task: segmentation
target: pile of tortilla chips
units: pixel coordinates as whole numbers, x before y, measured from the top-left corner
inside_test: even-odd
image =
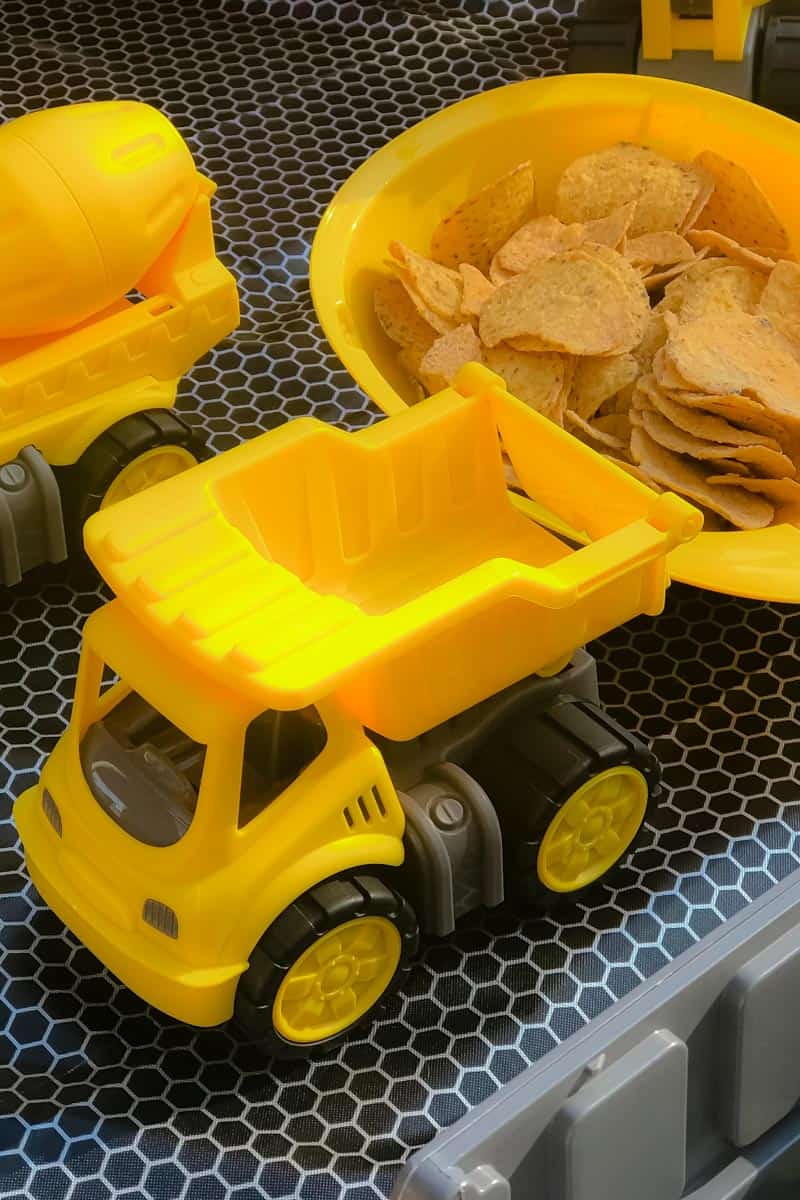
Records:
[[[567,167],[558,184],[554,214],[537,214],[533,168],[526,162],[461,205],[433,233],[430,258],[398,242],[389,243],[391,273],[375,288],[375,310],[385,333],[399,346],[398,360],[426,395],[449,385],[464,362],[481,361],[502,376],[515,395],[653,487],[680,492],[706,511],[706,528],[761,529],[800,504],[800,484],[795,479],[800,458],[800,273],[783,226],[756,182],[741,167],[707,151],[691,163],[678,163],[641,146],[622,144],[584,156]]]

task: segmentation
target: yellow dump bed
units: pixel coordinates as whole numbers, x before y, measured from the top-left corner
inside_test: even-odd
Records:
[[[86,525],[86,550],[121,601],[173,653],[271,708],[297,708],[334,692],[359,722],[389,737],[407,739],[530,673],[553,669],[579,645],[639,613],[661,611],[666,581],[665,555],[697,532],[702,521],[695,509],[673,495],[656,495],[508,394],[502,381],[482,367],[469,365],[452,388],[361,432],[346,433],[309,419],[295,421],[98,514]],[[501,438],[528,493],[598,540],[575,551],[519,513],[504,485]],[[601,515],[591,499],[602,491]]]

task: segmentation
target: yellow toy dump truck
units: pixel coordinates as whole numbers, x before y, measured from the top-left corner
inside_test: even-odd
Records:
[[[800,0],[599,0],[584,0],[570,28],[567,67],[570,72],[635,73],[658,76],[701,85],[757,102],[794,119],[800,118]]]
[[[32,879],[47,902],[104,963],[147,1001],[175,1016],[203,1026],[235,1017],[274,1055],[291,1055],[334,1046],[400,981],[416,950],[419,930],[445,936],[463,912],[511,893],[534,899],[575,896],[626,857],[660,788],[652,753],[600,709],[593,660],[577,646],[642,612],[656,614],[663,606],[667,552],[699,531],[700,514],[673,494],[657,495],[509,395],[498,376],[473,363],[461,371],[456,386],[355,435],[299,419],[89,519],[86,548],[117,597],[88,619],[71,723],[34,786],[17,801],[15,815]],[[517,511],[505,487],[501,439],[527,489],[551,509],[591,527],[595,542],[575,551]],[[606,501],[596,516],[591,497],[602,488]]]
[[[42,110],[0,127],[0,225],[3,231],[3,269],[0,281],[0,584],[15,584],[24,572],[42,562],[56,562],[81,545],[83,522],[93,511],[186,468],[206,456],[201,437],[171,411],[179,377],[202,355],[234,328],[239,318],[235,281],[215,255],[209,209],[215,185],[198,173],[184,140],[164,116],[143,103],[116,101]]]

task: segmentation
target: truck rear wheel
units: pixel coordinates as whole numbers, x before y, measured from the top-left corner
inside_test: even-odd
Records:
[[[768,9],[762,35],[760,59],[758,66],[754,100],[762,105],[795,120],[800,119],[800,0],[773,0]]]
[[[539,904],[580,896],[628,857],[660,795],[659,770],[651,751],[591,702],[567,700],[540,714],[523,714],[493,738],[470,769],[497,805],[504,837],[506,882],[510,895]]]
[[[170,410],[153,409],[123,418],[98,437],[84,452],[74,465],[59,472],[64,502],[66,533],[70,552],[81,550],[83,525],[94,512],[183,471],[209,456],[200,434]]]
[[[581,5],[579,16],[568,21],[568,46],[566,68],[567,73],[636,73],[639,47],[641,39],[641,0],[590,0]]]
[[[237,989],[234,1018],[243,1031],[273,1057],[290,1058],[335,1048],[400,986],[417,952],[419,939],[417,919],[407,902],[375,877],[363,875],[331,880],[314,887],[290,905],[273,923],[257,944]]]

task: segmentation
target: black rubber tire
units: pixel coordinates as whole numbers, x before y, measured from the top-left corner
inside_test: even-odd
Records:
[[[201,434],[171,410],[152,409],[123,418],[94,440],[74,464],[57,472],[62,495],[68,551],[72,554],[83,550],[83,526],[90,516],[99,509],[102,499],[118,474],[137,457],[161,446],[176,446],[188,450],[199,462],[211,456]]]
[[[766,17],[760,37],[760,50],[754,89],[754,99],[763,106],[796,120],[800,120],[800,0],[787,1],[773,0],[766,12]]]
[[[537,857],[545,832],[564,802],[584,783],[611,767],[629,765],[642,772],[649,791],[644,817],[634,838],[609,871],[626,861],[640,841],[645,823],[661,798],[660,771],[651,751],[595,704],[582,700],[565,699],[544,712],[521,714],[488,740],[468,769],[495,803],[503,830],[506,892],[508,896],[543,908],[564,900],[578,900],[608,877],[608,872],[582,889],[561,893],[548,888],[537,875]]]
[[[373,876],[359,874],[326,881],[311,889],[294,902],[274,921],[253,950],[248,967],[239,982],[235,999],[234,1020],[248,1038],[258,1042],[261,1049],[272,1058],[296,1058],[329,1051],[347,1040],[354,1029],[369,1022],[373,1015],[402,984],[418,951],[419,933],[417,918],[409,904],[384,883]],[[399,963],[390,983],[368,1013],[335,1036],[315,1042],[294,1043],[287,1040],[274,1029],[272,1011],[278,990],[288,970],[303,952],[323,935],[348,921],[365,916],[381,916],[393,923],[400,934],[401,948]]]
[[[641,11],[640,0],[587,0],[581,7],[579,15],[568,22],[568,47],[565,70],[569,73],[636,73],[641,35]]]

